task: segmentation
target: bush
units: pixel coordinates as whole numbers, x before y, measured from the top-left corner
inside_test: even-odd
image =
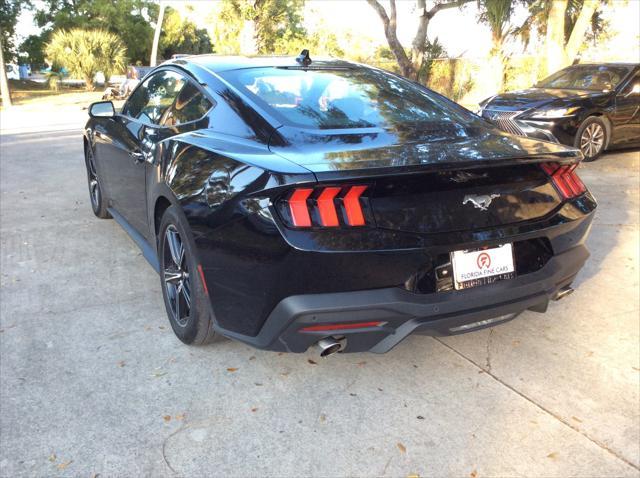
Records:
[[[474,88],[475,67],[471,62],[461,59],[439,59],[433,61],[431,68],[427,86],[437,92],[457,102],[458,102]]]
[[[124,71],[126,63],[126,48],[115,34],[102,30],[91,30],[73,29],[68,31],[60,30],[54,33],[45,50],[49,61],[62,66],[66,68],[72,76],[83,79],[88,90],[92,90],[95,74],[101,70],[107,79],[113,74]]]

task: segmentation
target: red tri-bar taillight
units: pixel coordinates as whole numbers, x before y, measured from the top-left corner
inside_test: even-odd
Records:
[[[564,165],[560,165],[556,163],[541,163],[541,167],[552,180],[556,188],[565,199],[570,199],[581,195],[586,191],[586,187],[580,179],[575,171],[578,165],[579,164]]]
[[[366,226],[366,220],[362,205],[362,195],[369,186],[363,185],[350,185],[348,186],[332,186],[313,188],[297,188],[291,193],[286,201],[290,221],[294,227],[306,228],[315,226],[327,228],[345,226]]]
[[[288,200],[292,220],[295,225],[299,227],[311,227],[311,220],[308,208],[307,207],[307,200],[313,191],[311,188],[305,188],[301,189],[296,189]]]

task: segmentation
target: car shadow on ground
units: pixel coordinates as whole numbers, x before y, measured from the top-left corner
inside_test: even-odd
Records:
[[[591,254],[584,268],[577,276],[574,286],[578,286],[587,282],[601,271],[605,263],[611,259],[619,261],[620,257],[610,258],[610,252],[618,247],[622,228],[638,227],[638,214],[634,218],[629,211],[639,211],[637,190],[638,182],[638,171],[640,167],[640,152],[637,148],[606,153],[596,161],[582,164],[579,170],[579,174],[598,202],[598,206],[593,224],[586,242]],[[628,259],[624,259],[620,265],[623,269]]]

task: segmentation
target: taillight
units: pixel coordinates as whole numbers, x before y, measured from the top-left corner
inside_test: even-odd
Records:
[[[575,171],[578,165],[577,163],[575,164],[563,166],[556,163],[541,163],[542,168],[552,180],[556,188],[565,199],[570,199],[578,196],[582,194],[586,191],[586,187],[580,179]]]
[[[306,189],[296,189],[289,199],[289,207],[293,223],[299,227],[307,227],[311,226],[311,221],[308,208],[306,203],[308,198],[314,190],[306,187]]]
[[[363,185],[350,185],[348,186],[333,186],[313,188],[298,188],[293,191],[284,202],[286,206],[287,219],[292,226],[303,228],[316,226],[327,228],[345,226],[365,226],[367,222],[362,204],[362,195],[369,186]]]

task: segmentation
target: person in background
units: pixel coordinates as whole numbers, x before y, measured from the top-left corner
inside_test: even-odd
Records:
[[[140,82],[139,77],[137,70],[134,66],[129,66],[127,70],[126,80],[123,83],[120,88],[120,96],[124,98],[128,97],[135,88]]]
[[[129,66],[127,69],[126,77],[125,81],[121,84],[119,88],[107,88],[103,95],[102,100],[112,99],[123,99],[128,97],[139,83],[140,82],[138,73],[137,69],[133,66]]]

